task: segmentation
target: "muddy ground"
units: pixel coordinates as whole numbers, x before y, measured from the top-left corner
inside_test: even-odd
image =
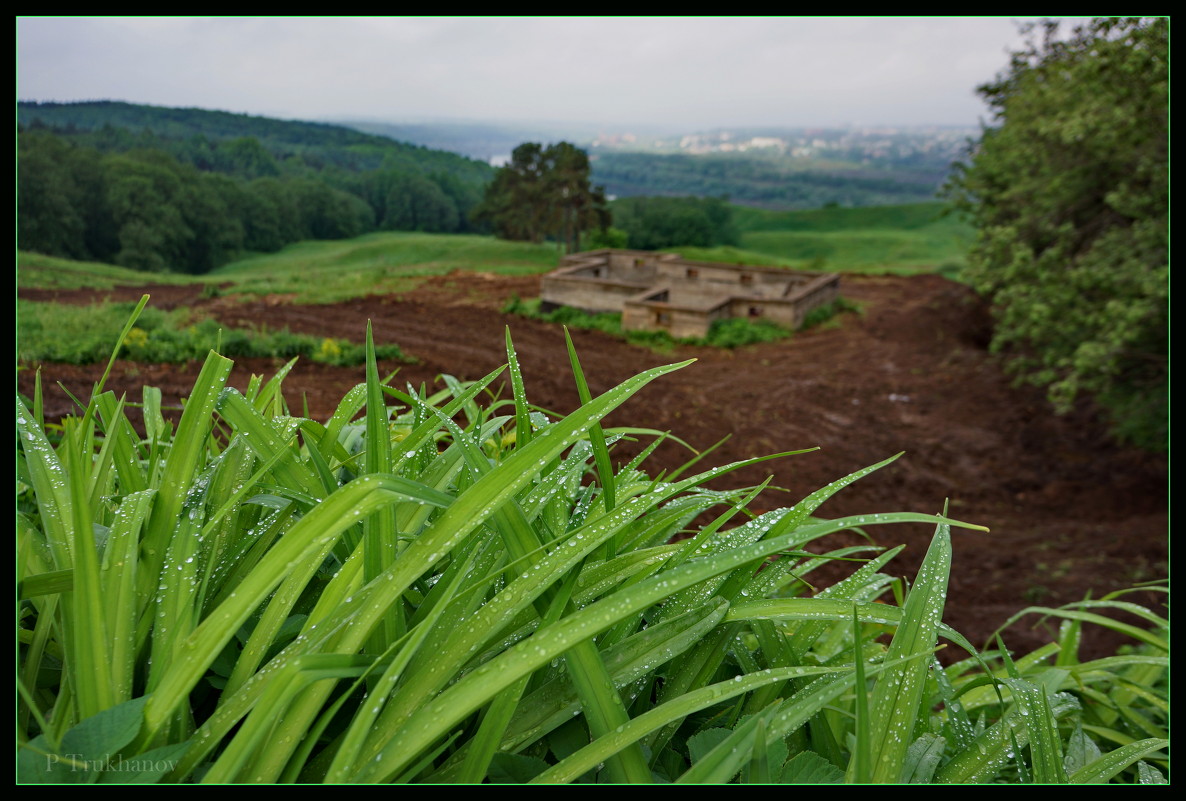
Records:
[[[732,436],[702,462],[707,467],[752,456],[817,446],[820,450],[753,466],[721,480],[717,487],[754,485],[770,475],[787,493],[767,491],[756,508],[785,506],[839,477],[904,450],[902,458],[842,491],[819,510],[825,516],[897,511],[939,512],[948,498],[952,517],[990,527],[990,534],[954,530],[954,559],[945,621],[979,644],[1012,614],[1029,605],[1062,605],[1168,575],[1167,459],[1113,444],[1098,412],[1086,403],[1066,417],[1054,416],[1039,389],[1015,386],[986,348],[990,333],[988,313],[967,289],[939,276],[845,277],[842,292],[863,306],[863,315],[842,315],[839,325],[802,333],[789,341],[727,351],[685,346],[663,355],[592,331],[572,334],[594,395],[655,364],[695,358],[697,362],[646,387],[606,422],[671,431],[699,450]],[[161,307],[185,306],[233,326],[260,326],[362,341],[369,318],[378,344],[395,342],[421,362],[400,367],[399,380],[432,385],[441,372],[476,380],[504,362],[504,327],[510,324],[531,402],[563,414],[578,405],[562,334],[557,326],[505,315],[499,309],[510,295],[538,296],[538,279],[459,273],[432,280],[403,296],[376,296],[330,305],[296,305],[281,296],[259,299],[201,298],[197,287],[162,286],[95,292],[22,292],[20,297],[76,303],[111,298],[136,299],[146,290]],[[325,419],[349,387],[363,380],[363,369],[299,363],[284,383],[291,408],[306,402],[313,417]],[[199,365],[148,365],[119,362],[107,388],[138,398],[142,383],[160,387],[166,403],[177,404],[189,391]],[[83,397],[103,367],[45,364],[47,418],[70,413],[71,404],[56,382]],[[869,529],[877,544],[909,546],[888,568],[912,579],[933,531],[918,525]],[[1053,628],[1032,614],[1004,633],[1010,649],[1027,651],[1047,641]],[[1097,628],[1085,633],[1085,649],[1094,656],[1109,653],[1126,640]],[[689,457],[687,450],[665,443],[649,460],[651,471],[677,467]],[[253,372],[270,374],[279,362],[242,359],[231,380],[242,390]],[[1162,596],[1144,592],[1129,598],[1159,607]],[[32,371],[20,372],[19,389],[31,393]],[[636,452],[635,446],[616,450],[622,460]],[[838,567],[830,576],[844,575],[852,567]]]

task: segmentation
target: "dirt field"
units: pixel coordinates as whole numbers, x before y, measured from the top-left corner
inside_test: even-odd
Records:
[[[706,467],[760,454],[818,446],[817,452],[772,461],[731,475],[723,486],[755,485],[771,473],[788,494],[769,492],[758,501],[767,509],[789,504],[836,478],[905,450],[899,461],[842,491],[819,511],[825,516],[894,511],[938,512],[949,498],[951,516],[991,527],[989,535],[954,531],[954,562],[945,621],[980,643],[1014,612],[1033,604],[1058,605],[1167,576],[1167,459],[1111,444],[1097,415],[1087,405],[1066,417],[1054,417],[1038,389],[1014,387],[986,350],[988,314],[963,287],[936,276],[845,278],[842,293],[865,307],[863,316],[846,315],[839,327],[817,329],[784,342],[731,351],[684,347],[663,356],[595,332],[573,332],[594,395],[653,365],[696,357],[696,364],[651,384],[606,421],[670,431],[697,448],[707,448],[727,433],[732,437],[705,460]],[[146,290],[160,307],[190,306],[233,326],[258,325],[361,341],[371,318],[377,343],[395,342],[422,363],[401,367],[399,378],[419,385],[446,371],[460,379],[476,379],[503,363],[504,326],[510,325],[523,367],[529,400],[548,409],[566,413],[578,404],[559,327],[501,314],[499,308],[511,294],[538,296],[538,279],[456,274],[433,280],[408,295],[375,297],[326,306],[297,306],[275,297],[240,304],[227,298],[201,299],[196,288],[164,286],[103,292],[116,299],[136,299]],[[303,396],[313,417],[325,419],[348,388],[363,379],[363,367],[347,368],[300,364],[284,383],[290,407],[300,410]],[[142,383],[160,387],[168,404],[187,394],[198,367],[119,363],[107,387],[138,397]],[[47,417],[66,415],[71,405],[56,383],[83,397],[103,368],[46,364],[43,370]],[[928,528],[896,526],[869,530],[879,545],[909,544],[889,569],[912,578],[931,536]],[[1030,650],[1049,638],[1034,615],[1005,632],[1013,650]],[[1096,629],[1084,634],[1088,652],[1103,656],[1124,640]],[[688,452],[665,444],[648,463],[653,471],[683,464]],[[276,365],[258,359],[238,363],[231,382],[243,389],[251,373],[270,373]],[[91,303],[97,293],[21,292],[21,297]],[[31,394],[32,372],[21,371],[18,388]],[[1143,592],[1130,600],[1159,605],[1161,596]]]

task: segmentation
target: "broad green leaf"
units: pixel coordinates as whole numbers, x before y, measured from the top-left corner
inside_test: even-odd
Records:
[[[807,751],[799,754],[789,760],[783,767],[780,780],[781,784],[841,784],[844,780],[844,773],[833,764],[821,756],[811,751]]]

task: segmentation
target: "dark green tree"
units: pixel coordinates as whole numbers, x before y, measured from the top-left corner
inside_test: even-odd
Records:
[[[391,230],[434,232],[452,232],[458,228],[458,213],[454,201],[431,179],[418,175],[405,175],[398,178],[392,184],[385,202],[385,216],[382,227]]]
[[[550,237],[570,251],[579,250],[581,236],[585,231],[608,228],[611,220],[603,189],[590,185],[590,166],[587,154],[569,143],[563,142],[545,148],[537,143],[524,143],[513,151],[511,163],[497,171],[482,202],[474,211],[473,220],[491,224],[501,238],[539,242]]]
[[[107,195],[118,237],[120,248],[115,257],[116,263],[136,269],[152,271],[183,271],[187,265],[187,253],[195,233],[186,224],[183,208],[184,187],[180,176],[166,155],[157,151],[144,151],[126,155],[107,157],[104,161]]]
[[[611,218],[603,188],[591,186],[590,179],[591,165],[586,152],[566,142],[561,142],[545,150],[545,194],[552,208],[549,222],[555,239],[563,244],[567,252],[581,251],[581,236],[584,231],[603,230],[609,227]]]
[[[722,198],[674,197],[652,197],[625,197],[615,201],[613,207],[616,225],[628,234],[628,247],[636,249],[654,249],[685,246],[704,247],[739,244],[739,235],[732,219],[732,207]]]
[[[18,178],[18,214],[17,218],[18,244],[20,248],[52,255],[82,258],[89,256],[85,243],[85,223],[78,207],[83,199],[68,165],[72,149],[58,138],[40,131],[21,133],[18,142],[19,161]]]
[[[979,230],[966,275],[992,301],[996,323],[992,348],[1012,355],[1014,368],[1032,382],[1045,386],[1057,408],[1065,411],[1082,391],[1092,395],[1112,414],[1118,435],[1147,447],[1164,450],[1167,444],[1168,316],[1168,21],[1164,19],[1099,19],[1075,29],[1069,37],[1060,37],[1055,22],[1034,27],[1028,48],[1013,55],[1010,66],[997,80],[979,89],[995,116],[948,186],[949,194]]]

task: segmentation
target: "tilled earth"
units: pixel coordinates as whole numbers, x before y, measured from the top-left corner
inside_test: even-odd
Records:
[[[863,312],[781,342],[728,351],[684,346],[663,355],[596,332],[572,332],[594,395],[649,367],[695,357],[696,363],[652,383],[606,420],[608,426],[639,426],[671,432],[698,450],[730,437],[699,464],[705,468],[752,456],[819,446],[819,450],[755,465],[718,480],[717,488],[754,485],[773,473],[774,484],[788,492],[768,491],[755,504],[758,509],[790,505],[808,493],[853,471],[904,451],[900,459],[843,490],[819,510],[826,516],[898,511],[939,512],[948,499],[950,516],[990,527],[990,534],[953,529],[954,557],[945,621],[980,645],[1012,614],[1031,605],[1055,606],[1165,577],[1168,570],[1167,459],[1113,444],[1098,412],[1086,404],[1064,417],[1054,416],[1039,389],[1015,386],[986,348],[990,332],[988,313],[968,290],[941,277],[844,277],[843,295],[863,306]],[[380,367],[400,370],[397,380],[434,387],[441,372],[463,380],[480,378],[505,362],[504,329],[510,325],[531,402],[561,414],[579,405],[560,327],[500,313],[508,296],[537,296],[540,279],[457,273],[433,280],[402,296],[375,296],[329,305],[295,305],[286,298],[201,298],[196,287],[152,286],[97,292],[21,291],[22,298],[78,303],[152,295],[155,306],[184,306],[234,327],[258,326],[362,341],[370,319],[377,344],[396,342],[420,363]],[[349,388],[363,380],[364,368],[333,368],[311,362],[297,365],[284,384],[289,405],[324,420]],[[154,365],[118,362],[106,387],[138,400],[141,385],[159,386],[167,404],[177,405],[191,388],[200,364]],[[42,370],[47,418],[70,414],[72,404],[57,382],[82,398],[101,374],[103,365],[44,364]],[[931,537],[932,528],[899,525],[866,530],[880,546],[908,545],[886,569],[912,579]],[[1027,651],[1047,641],[1056,627],[1032,613],[1004,633],[1010,649]],[[673,443],[662,445],[648,461],[651,473],[683,465],[691,453]],[[1085,630],[1084,647],[1091,656],[1108,654],[1125,640],[1101,629]],[[243,389],[252,373],[269,375],[281,363],[249,358],[238,362],[231,383]],[[1143,591],[1126,598],[1160,608],[1162,596]],[[31,395],[34,371],[22,370],[18,378],[20,392]],[[820,584],[845,574],[851,564],[813,575]],[[642,445],[626,443],[614,452],[623,461]],[[856,541],[850,533],[820,544],[833,546]]]

